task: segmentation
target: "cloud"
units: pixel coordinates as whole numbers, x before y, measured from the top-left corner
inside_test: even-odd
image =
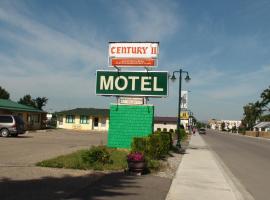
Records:
[[[252,97],[256,99],[260,98],[259,97],[259,95],[268,85],[266,84],[270,84],[269,79],[270,70],[270,66],[262,66],[261,68],[255,71],[251,72],[244,72],[243,70],[242,74],[237,74],[233,73],[233,74],[228,73],[221,77],[220,78],[227,81],[225,82],[228,82],[221,87],[213,87],[213,89],[205,92],[206,95],[214,99],[222,100],[231,99],[229,100],[239,99],[239,97]],[[212,84],[214,84],[213,81]],[[248,98],[247,101],[249,101]],[[252,99],[249,100],[252,101]]]
[[[131,4],[124,4],[120,13],[124,12],[125,18],[124,18],[127,31],[128,35],[130,36],[132,40],[143,41],[160,41],[166,39],[174,34],[178,31],[181,26],[183,22],[180,17],[177,13],[176,4],[171,1],[155,2],[155,3],[147,1],[136,1],[136,6]]]
[[[101,52],[99,47],[97,47],[95,42],[88,44],[84,44],[73,38],[69,37],[69,36],[25,16],[19,13],[17,10],[0,8],[0,20],[8,25],[1,28],[1,38],[8,40],[14,46],[13,51],[14,55],[5,55],[10,57],[13,61],[12,63],[18,67],[32,66],[34,68],[40,67],[41,71],[45,69],[49,71],[65,70],[75,72],[81,67],[84,68],[97,65],[103,63],[107,59],[103,52]],[[22,62],[23,58],[27,58],[28,62]],[[1,52],[1,56],[3,57],[5,53]],[[45,64],[47,68],[43,68]],[[76,65],[78,62],[80,66]]]

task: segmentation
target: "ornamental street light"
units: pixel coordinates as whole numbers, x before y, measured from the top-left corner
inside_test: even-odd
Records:
[[[181,115],[180,117],[181,113],[181,92],[182,88],[181,87],[182,77],[182,73],[185,73],[186,74],[185,81],[187,82],[191,80],[191,78],[189,76],[188,72],[181,69],[177,71],[174,71],[172,76],[171,79],[173,81],[175,81],[176,80],[175,73],[179,73],[179,93],[178,108],[178,112],[177,129],[177,142],[176,146],[179,148],[181,148],[181,146],[180,139],[181,141],[180,135],[180,131]]]

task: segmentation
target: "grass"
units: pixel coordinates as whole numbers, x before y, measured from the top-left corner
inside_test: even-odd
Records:
[[[90,169],[97,170],[118,170],[125,169],[127,166],[126,157],[128,153],[128,152],[124,150],[120,150],[111,148],[107,148],[110,154],[110,162],[105,164],[98,162],[93,163],[85,162],[83,158],[82,158],[85,153],[91,150],[80,150],[70,154],[61,156],[47,160],[42,161],[36,164],[37,166],[46,167],[59,168],[80,169],[86,170]]]

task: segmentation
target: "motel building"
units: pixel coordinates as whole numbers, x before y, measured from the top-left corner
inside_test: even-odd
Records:
[[[22,120],[24,121],[26,130],[36,130],[41,129],[45,127],[46,116],[46,112],[43,111],[31,106],[27,106],[13,101],[4,99],[0,99],[0,114],[3,115],[15,115],[21,117]]]
[[[177,122],[178,118],[176,117],[162,117],[158,116],[154,118],[154,131],[156,131],[160,129],[162,131],[168,131],[173,130],[174,132],[177,128]],[[188,120],[182,119],[181,120],[181,124],[184,128],[184,129],[188,130],[189,122]]]
[[[86,108],[76,108],[76,109],[61,111],[56,113],[57,117],[57,128],[69,129],[78,130],[90,130],[103,131],[107,131],[109,127],[109,109]]]

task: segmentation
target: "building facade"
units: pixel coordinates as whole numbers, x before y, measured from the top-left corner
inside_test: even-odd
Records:
[[[159,128],[161,131],[165,130],[170,131],[172,129],[174,132],[177,128],[177,122],[178,118],[176,117],[155,117],[154,120],[154,131],[157,131]],[[189,120],[181,119],[181,125],[184,126],[185,129],[188,129],[189,124]]]
[[[224,129],[228,131],[228,130],[232,130],[234,128],[238,129],[241,124],[241,121],[239,120],[220,120],[212,119],[208,121],[208,125],[209,125],[211,129],[218,130],[222,130],[222,124],[224,124]]]
[[[14,102],[10,100],[2,99],[0,99],[0,114],[14,115],[19,116],[21,117],[25,124],[25,128],[28,130],[34,130],[41,129],[45,127],[46,116],[46,112],[30,106],[28,106]]]
[[[77,108],[75,109],[62,111],[56,113],[57,115],[57,127],[60,128],[66,129],[83,130],[92,130],[103,131],[107,131],[109,127],[109,109],[84,108]]]
[[[270,132],[270,122],[261,122],[257,124],[253,127],[253,131],[257,131],[261,132],[263,132],[261,131]]]

